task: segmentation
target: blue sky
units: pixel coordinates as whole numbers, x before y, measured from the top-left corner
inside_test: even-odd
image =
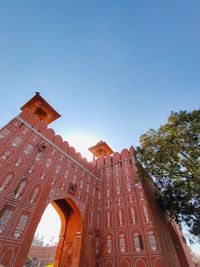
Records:
[[[132,145],[139,145],[139,136],[150,128],[157,128],[166,121],[170,111],[191,110],[199,107],[200,67],[200,0],[187,1],[183,0],[153,1],[137,0],[83,1],[21,0],[17,1],[5,0],[0,0],[0,126],[2,126],[18,113],[21,106],[34,95],[34,91],[40,91],[42,96],[63,116],[51,125],[58,134],[62,135],[64,139],[71,141],[74,146],[84,154],[85,149],[101,139],[106,140],[115,152]]]
[[[194,1],[177,0],[169,1],[83,1],[23,1],[7,1],[0,1],[0,90],[1,94],[0,105],[1,125],[18,113],[19,107],[32,97],[35,91],[40,91],[42,96],[63,116],[51,126],[66,138],[76,133],[84,132],[96,138],[106,140],[115,151],[131,145],[137,145],[139,141],[139,136],[149,128],[158,128],[167,118],[171,110],[177,111],[185,109],[190,110],[199,107],[200,63],[200,18],[200,0]]]

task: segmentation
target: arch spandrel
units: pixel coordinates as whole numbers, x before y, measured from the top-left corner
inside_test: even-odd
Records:
[[[56,209],[56,202],[60,200],[65,200],[68,205],[72,208],[75,213],[80,219],[82,222],[85,218],[85,215],[86,207],[85,203],[79,201],[68,196],[66,198],[66,195],[62,195],[64,196],[56,197],[56,196],[51,198],[51,201],[49,198],[48,201],[46,204],[47,207],[49,203],[50,204],[52,204]]]

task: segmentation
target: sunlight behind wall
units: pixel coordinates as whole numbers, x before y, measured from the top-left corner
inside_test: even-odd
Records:
[[[54,245],[52,244],[58,242],[59,238],[60,229],[61,227],[61,223],[60,218],[54,207],[50,204],[49,204],[46,209],[37,227],[35,235],[39,235],[39,237],[43,237],[44,241],[44,244]]]
[[[74,147],[76,150],[76,152],[80,152],[84,158],[85,157],[86,157],[88,161],[92,161],[92,153],[87,149],[90,147],[96,145],[96,143],[100,141],[100,138],[97,137],[93,135],[89,134],[85,132],[81,132],[77,133],[70,133],[67,135],[62,135],[63,139],[67,141],[68,141],[69,145]]]

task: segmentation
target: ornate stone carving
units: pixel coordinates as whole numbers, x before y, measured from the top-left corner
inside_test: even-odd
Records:
[[[0,163],[0,171],[3,170],[4,166],[4,164],[2,163]]]
[[[80,180],[80,187],[82,190],[83,186],[83,180]]]
[[[157,249],[157,244],[155,236],[153,232],[154,231],[148,231],[147,236],[148,234],[148,240],[150,248],[154,253]]]
[[[11,131],[9,129],[5,128],[1,130],[0,133],[0,139],[3,139],[9,135]]]
[[[111,203],[110,200],[106,200],[105,203],[107,208],[110,208]]]
[[[69,170],[67,169],[66,169],[64,174],[64,178],[67,179],[69,174]]]
[[[39,137],[35,134],[32,139],[34,143],[35,142],[38,141]]]
[[[115,174],[118,178],[119,174],[119,166],[117,164],[115,167]]]
[[[52,180],[51,185],[55,185],[56,181],[56,176],[54,176]]]
[[[91,211],[90,216],[90,225],[92,228],[93,224],[93,218],[94,214],[93,211]]]
[[[58,198],[60,197],[58,196],[60,196],[58,191],[54,188],[53,187],[50,191],[49,196],[49,202],[51,202]]]
[[[95,190],[96,192],[95,188],[93,188],[92,193],[93,196],[95,196]]]
[[[15,166],[18,167],[23,163],[23,159],[22,158],[18,158],[15,163]]]
[[[63,191],[65,187],[65,183],[62,183],[60,189],[62,191]]]
[[[100,213],[98,211],[97,218],[97,229],[99,229],[100,223]]]
[[[13,210],[9,209],[6,209],[3,213],[0,218],[0,235],[3,235],[4,232],[13,214]]]
[[[21,237],[23,233],[29,218],[28,215],[22,215],[19,221],[19,222],[16,227],[14,231],[13,236],[16,240],[17,239],[21,238]]]
[[[147,213],[147,208],[144,204],[143,207],[142,207],[145,220],[148,224],[149,221],[148,212]]]
[[[22,179],[19,184],[15,191],[14,190],[13,197],[15,199],[19,199],[19,197],[24,190],[24,188],[25,188],[27,183],[25,179]]]
[[[48,158],[46,162],[46,167],[49,168],[50,167],[52,163],[52,159],[50,158]]]
[[[22,138],[18,136],[14,138],[11,144],[11,146],[15,148],[19,146],[22,142]]]
[[[79,209],[83,219],[84,219],[85,215],[85,213],[86,205],[84,203],[77,201],[79,200],[74,200],[75,203]]]
[[[56,149],[52,147],[51,150],[51,154],[54,155],[55,155],[56,151]]]
[[[40,161],[41,160],[43,156],[43,152],[38,152],[36,156],[35,155],[35,160],[38,161]]]
[[[144,195],[143,192],[139,192],[139,196],[141,201],[145,200],[144,199]]]
[[[70,168],[72,165],[72,164],[71,160],[68,160],[67,164]]]
[[[23,151],[25,155],[26,155],[30,154],[33,150],[33,146],[31,144],[27,144]]]
[[[65,157],[64,156],[62,153],[60,156],[60,161],[63,161]]]
[[[107,227],[110,228],[110,212],[108,210],[107,215]]]
[[[76,184],[77,178],[77,176],[75,175],[73,175],[72,183],[75,184]],[[89,192],[88,190],[87,192]]]
[[[40,179],[43,180],[44,180],[46,176],[46,172],[43,171],[41,174]]]
[[[118,211],[119,221],[119,225],[122,226],[123,224],[122,211],[120,208]]]
[[[9,159],[7,158],[10,157],[11,153],[9,150],[5,150],[2,154],[0,158],[4,160],[5,160]]]
[[[129,181],[126,185],[127,187],[127,191],[130,192],[131,192],[132,188],[131,183]]]
[[[135,184],[135,187],[139,188],[137,189],[142,189],[142,184],[139,182]]]
[[[120,186],[118,185],[116,185],[116,192],[119,196],[120,192]]]
[[[142,236],[138,233],[134,233],[133,236],[133,240],[134,246],[136,251],[139,252],[142,250],[143,250],[143,245]]]
[[[112,236],[111,235],[107,235],[106,237],[106,241],[107,253],[108,255],[111,254],[112,250]]]
[[[101,191],[98,191],[98,199],[101,199]]]
[[[0,187],[0,192],[3,192],[4,190],[8,185],[12,179],[14,175],[12,174],[8,174],[4,179]]]
[[[86,192],[89,193],[89,184],[87,184],[86,187]]]
[[[60,173],[61,167],[63,167],[59,164],[57,164],[56,168],[56,172],[57,174]]]
[[[118,197],[117,202],[118,206],[121,206],[121,199],[119,198]]]
[[[28,169],[28,173],[30,174],[34,171],[35,167],[34,165],[30,165]]]
[[[29,131],[30,130],[26,127],[24,127],[22,131],[23,134],[27,134]]]
[[[32,204],[34,203],[36,199],[39,192],[39,187],[35,187],[34,189],[29,203]]]
[[[123,234],[119,234],[119,245],[121,253],[125,253],[126,249],[126,244],[125,235]]]
[[[81,191],[79,191],[78,194],[77,198],[80,199],[81,197]]]
[[[136,222],[135,211],[133,207],[131,207],[130,212],[131,210],[131,215],[132,223],[135,224],[136,224]]]
[[[87,204],[88,202],[88,195],[86,195],[85,203]]]
[[[116,177],[116,183],[119,184],[120,180],[119,182],[119,177]]]
[[[95,248],[95,252],[97,256],[99,253],[100,242],[100,238],[98,237],[96,237]]]
[[[133,199],[132,195],[129,195],[128,199],[129,197],[129,203],[133,203]]]
[[[138,253],[139,252],[141,251],[141,247],[139,238],[139,234],[137,233],[136,232],[133,236],[133,240],[135,249]]]

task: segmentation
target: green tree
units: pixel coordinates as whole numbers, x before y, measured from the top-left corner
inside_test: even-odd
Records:
[[[181,111],[179,113],[173,112],[170,115],[166,124],[162,126],[156,131],[151,129],[141,136],[140,139],[141,146],[136,148],[136,157],[143,167],[150,175],[154,181],[156,196],[161,206],[169,215],[171,217],[176,219],[180,226],[183,222],[189,227],[189,231],[200,239],[200,110],[195,110],[191,112]]]
[[[31,266],[32,262],[32,260],[31,256],[28,255],[25,262],[25,267]]]
[[[200,256],[197,256],[196,261],[197,267],[199,267],[200,265]]]

